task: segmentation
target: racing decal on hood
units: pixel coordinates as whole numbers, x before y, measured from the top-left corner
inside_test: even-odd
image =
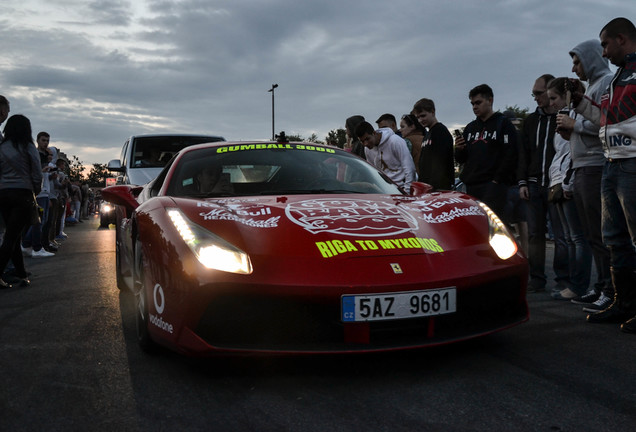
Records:
[[[444,250],[435,239],[415,237],[406,237],[408,238],[386,239],[359,239],[353,240],[339,239],[317,242],[315,244],[323,258],[331,258],[341,254],[352,253],[363,253],[367,251],[379,251],[399,249],[419,249],[425,252],[434,252],[432,253],[444,252]]]
[[[255,203],[251,203],[246,201],[228,201],[224,203],[217,202],[213,203],[202,201],[197,203],[197,207],[202,207],[210,210],[198,213],[205,220],[231,220],[251,227],[260,228],[276,228],[281,216],[272,216],[272,212],[270,207]]]
[[[291,203],[285,209],[285,213],[289,220],[313,234],[326,232],[339,235],[372,237],[387,236],[393,236],[418,229],[418,222],[410,213],[390,203],[369,200],[342,198],[344,199],[325,198],[307,200]]]
[[[471,205],[464,200],[456,198],[450,198],[446,199],[419,199],[410,204],[416,206],[422,213],[420,219],[430,224],[449,222],[456,218],[468,216],[480,216],[484,214],[483,210],[477,205]]]

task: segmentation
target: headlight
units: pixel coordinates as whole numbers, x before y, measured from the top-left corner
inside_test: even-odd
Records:
[[[179,209],[168,209],[167,212],[172,222],[184,241],[194,253],[201,264],[210,269],[214,269],[227,272],[241,274],[248,274],[252,273],[252,268],[250,260],[247,254],[216,235],[187,219]]]
[[[105,214],[106,213],[110,212],[113,208],[110,204],[105,204],[102,206],[102,210]]]
[[[487,214],[489,223],[489,243],[499,258],[504,260],[508,259],[516,254],[518,249],[516,242],[505,225],[491,209],[487,205],[482,202],[478,203]]]

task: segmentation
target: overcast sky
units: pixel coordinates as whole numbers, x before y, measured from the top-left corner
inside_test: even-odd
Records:
[[[449,127],[464,125],[474,118],[466,95],[472,87],[485,82],[495,90],[495,109],[503,111],[508,106],[536,108],[530,92],[535,79],[544,73],[573,77],[568,51],[583,40],[597,39],[601,27],[614,17],[636,18],[636,3],[631,0],[561,0],[557,1],[489,0],[417,0],[367,1],[317,0],[187,0],[175,1],[135,0],[2,0],[0,19],[0,92],[11,101],[11,114],[20,113],[30,117],[35,134],[44,129],[52,135],[51,143],[69,155],[76,155],[84,164],[105,163],[118,156],[124,140],[132,134],[181,132],[219,134],[230,140],[270,139],[272,130],[271,86],[275,83],[275,130],[309,137],[313,132],[322,140],[330,130],[344,127],[345,118],[361,113],[373,124],[379,115],[388,111],[398,117],[410,111],[415,101],[425,96],[436,101],[438,119]]]

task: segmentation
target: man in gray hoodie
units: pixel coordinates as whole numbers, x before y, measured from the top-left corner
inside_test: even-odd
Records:
[[[614,296],[611,282],[609,252],[603,242],[601,232],[601,178],[605,157],[598,133],[599,127],[580,115],[573,118],[566,114],[557,115],[558,130],[571,133],[570,139],[572,166],[575,173],[573,189],[574,198],[583,226],[586,238],[591,246],[599,279],[592,290],[586,295],[572,299],[573,303],[584,305],[584,311],[593,312],[603,310],[610,305]],[[609,67],[608,60],[603,57],[603,48],[598,40],[589,40],[575,46],[569,53],[573,63],[572,70],[580,80],[589,82],[585,95],[598,103],[609,84],[613,75]]]

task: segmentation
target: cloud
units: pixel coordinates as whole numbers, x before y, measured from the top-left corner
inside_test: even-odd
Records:
[[[624,13],[624,3],[612,0],[599,6],[596,2],[565,0],[546,7],[545,2],[516,0],[483,2],[463,0],[447,2],[397,0],[389,4],[375,0],[365,2],[272,0],[245,1],[227,0],[136,1],[28,0],[4,8],[0,25],[3,55],[0,61],[0,93],[10,98],[13,111],[29,115],[36,130],[46,129],[64,150],[87,163],[104,163],[117,156],[125,139],[134,133],[179,132],[220,134],[229,139],[265,139],[271,136],[271,84],[280,84],[275,94],[276,129],[307,137],[315,132],[321,139],[332,129],[341,128],[348,116],[359,113],[372,120],[385,111],[401,116],[422,96],[435,100],[440,120],[449,126],[465,124],[473,118],[466,96],[470,88],[485,81],[495,90],[495,109],[513,105],[535,109],[529,94],[534,79],[544,73],[571,75],[568,50],[583,40],[595,38],[604,23]]]

